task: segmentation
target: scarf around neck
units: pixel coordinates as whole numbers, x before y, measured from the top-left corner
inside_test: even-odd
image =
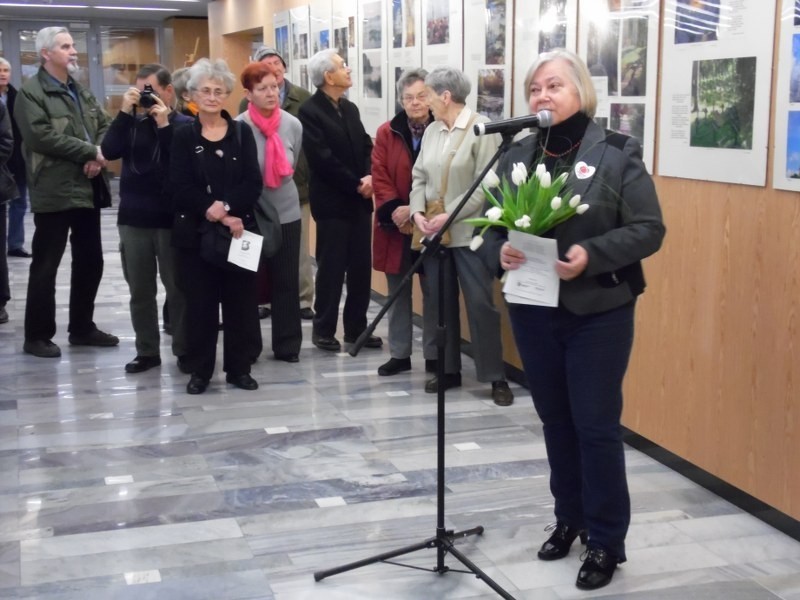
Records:
[[[281,122],[281,109],[277,107],[270,117],[264,117],[251,101],[248,107],[248,113],[253,123],[266,138],[264,153],[264,183],[266,187],[274,189],[280,187],[283,177],[292,175],[294,171],[287,158],[284,146],[277,132]]]

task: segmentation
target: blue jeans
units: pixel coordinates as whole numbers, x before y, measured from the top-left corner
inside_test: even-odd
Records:
[[[23,249],[25,239],[24,224],[24,218],[27,208],[27,185],[18,181],[17,185],[19,193],[19,197],[9,202],[8,213],[7,247],[9,251]]]
[[[624,541],[630,521],[630,501],[626,477],[621,423],[623,378],[627,368],[633,340],[635,301],[603,313],[582,316],[574,315],[562,307],[550,308],[515,304],[509,305],[509,313],[517,345],[530,386],[535,407],[542,421],[551,474],[550,485],[555,501],[555,519],[572,527],[588,529],[590,546],[603,548],[622,562],[626,559]]]

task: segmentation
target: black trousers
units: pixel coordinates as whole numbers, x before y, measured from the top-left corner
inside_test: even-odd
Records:
[[[271,280],[271,299],[272,351],[277,356],[299,354],[302,341],[302,330],[299,301],[299,261],[301,230],[301,219],[281,225],[282,235],[281,247],[275,255],[266,261],[265,268],[268,269]]]
[[[71,272],[68,331],[80,335],[91,332],[95,327],[93,320],[94,304],[103,272],[103,260],[100,231],[100,209],[80,208],[57,212],[34,214],[35,229],[32,241],[32,259],[29,274],[25,319],[25,340],[51,340],[56,334],[55,303],[55,286],[58,269],[65,250],[68,236],[71,248]]]
[[[214,372],[219,328],[219,307],[222,306],[223,336],[223,370],[230,374],[236,376],[250,373],[251,363],[260,353],[262,344],[256,296],[256,273],[242,269],[230,270],[214,266],[201,259],[196,248],[180,248],[178,252],[178,284],[186,297],[186,363],[193,373],[205,379],[210,379]]]
[[[341,295],[346,275],[347,294],[342,314],[345,338],[357,338],[367,326],[366,315],[370,299],[371,269],[371,240],[372,218],[370,213],[359,211],[347,218],[321,219],[317,221],[316,253],[317,271],[315,285],[315,317],[313,322],[314,332],[320,336],[331,337],[336,333]]]
[[[6,248],[7,232],[6,218],[8,202],[0,202],[0,241],[2,241],[2,246],[0,246],[0,308],[4,307],[11,298],[10,293]]]

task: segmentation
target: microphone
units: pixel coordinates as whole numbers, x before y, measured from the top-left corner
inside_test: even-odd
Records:
[[[552,123],[552,113],[548,110],[542,110],[537,113],[526,116],[486,123],[478,123],[474,125],[474,132],[476,136],[498,133],[505,134],[515,134],[524,129],[528,129],[537,126],[541,128],[549,127]]]

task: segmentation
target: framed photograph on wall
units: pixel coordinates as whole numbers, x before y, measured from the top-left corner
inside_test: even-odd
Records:
[[[387,96],[388,116],[392,116],[402,109],[396,94],[396,83],[403,71],[407,69],[418,68],[422,67],[421,18],[421,0],[391,0],[391,11],[389,28],[391,33],[391,44],[388,50],[388,68],[389,78],[387,88]]]
[[[426,69],[430,70],[438,66],[449,66],[459,69],[463,69],[462,30],[462,0],[422,0],[422,55],[423,65]]]
[[[773,51],[775,3],[752,0],[666,0],[664,34],[662,38],[662,57],[658,175],[761,186],[765,186]]]
[[[775,145],[773,169],[773,184],[775,188],[800,192],[800,2],[796,0],[782,0],[779,39],[775,112]]]
[[[360,81],[360,94],[357,101],[364,125],[368,133],[374,136],[379,126],[387,120],[388,110],[387,90],[391,74],[387,72],[387,42],[391,43],[392,38],[389,34],[387,12],[385,8],[388,4],[383,0],[361,0],[359,4],[359,25],[357,33],[360,44],[360,67],[358,71],[353,70],[353,78]]]

